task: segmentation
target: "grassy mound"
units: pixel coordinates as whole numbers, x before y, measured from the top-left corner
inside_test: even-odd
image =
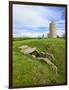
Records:
[[[13,86],[21,86],[36,85],[40,85],[44,84],[42,85],[53,84],[63,84],[65,81],[65,43],[64,39],[27,39],[25,40],[13,40]],[[24,55],[23,53],[19,52],[21,51],[17,48],[23,45],[27,45],[32,47],[36,47],[39,51],[48,52],[53,54],[56,60],[54,62],[58,69],[58,75],[56,76],[55,72],[53,72],[49,66],[43,61],[40,61],[36,59],[35,60],[32,56],[28,55]]]

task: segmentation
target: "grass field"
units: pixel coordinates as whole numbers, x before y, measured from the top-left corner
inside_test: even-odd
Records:
[[[65,81],[65,43],[64,39],[28,39],[24,40],[13,40],[13,85],[14,87],[19,86],[37,85],[41,85],[44,84],[42,85],[53,84],[63,84]],[[29,55],[25,55],[22,53],[20,51],[18,47],[22,46],[23,45],[27,45],[32,47],[36,47],[39,51],[48,52],[53,54],[55,58],[54,64],[58,67],[58,75],[55,74],[55,72],[53,72],[49,66],[43,61],[40,61],[36,59]]]

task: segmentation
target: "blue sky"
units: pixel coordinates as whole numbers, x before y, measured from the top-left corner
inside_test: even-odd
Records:
[[[17,5],[19,4],[15,5],[14,3],[13,8],[13,36],[16,37],[36,37],[40,36],[38,37],[42,36],[43,33],[46,37],[49,32],[49,26],[50,22],[54,20],[56,24],[57,28],[57,35],[61,36],[65,31],[65,8],[63,7],[58,7],[44,6],[39,6],[25,5]]]

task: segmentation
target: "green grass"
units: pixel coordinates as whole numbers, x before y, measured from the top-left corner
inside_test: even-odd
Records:
[[[14,87],[19,86],[37,85],[44,84],[42,85],[53,84],[63,84],[65,81],[65,43],[64,39],[30,39],[26,40],[14,40],[13,43],[13,85]],[[22,53],[20,51],[18,47],[22,46],[23,45],[27,45],[32,47],[36,47],[39,51],[48,52],[53,54],[56,60],[54,62],[55,64],[58,68],[58,75],[56,76],[55,72],[53,72],[49,66],[43,61],[38,61],[40,60],[35,59],[31,56],[29,55],[25,55]]]

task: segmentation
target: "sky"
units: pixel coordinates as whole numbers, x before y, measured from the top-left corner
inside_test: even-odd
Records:
[[[56,25],[56,27],[57,35],[62,36],[65,32],[65,9],[64,7],[60,7],[46,6],[41,6],[27,5],[22,5],[14,4],[13,7],[13,37],[41,37],[44,33],[45,38],[49,32],[49,23],[50,25],[51,21],[55,21]]]

